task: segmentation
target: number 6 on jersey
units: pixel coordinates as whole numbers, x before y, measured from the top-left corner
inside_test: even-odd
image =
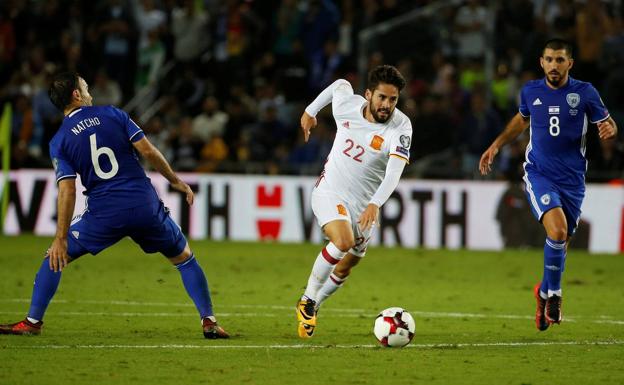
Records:
[[[96,175],[101,178],[106,180],[114,177],[117,173],[119,169],[118,163],[113,151],[110,147],[105,147],[97,148],[96,138],[96,134],[92,134],[89,138],[90,140],[91,158],[94,168]],[[103,171],[99,163],[99,158],[102,154],[108,157],[112,167],[110,171],[106,172]]]

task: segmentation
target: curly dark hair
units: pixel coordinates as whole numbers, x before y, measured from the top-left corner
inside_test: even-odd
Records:
[[[388,65],[380,65],[369,72],[368,79],[368,84],[367,88],[371,91],[374,91],[380,83],[383,83],[393,85],[398,88],[399,92],[405,87],[406,83],[405,79],[395,66]]]
[[[79,88],[79,74],[75,72],[63,72],[54,76],[49,88],[48,93],[51,102],[62,112],[71,102],[73,91]]]

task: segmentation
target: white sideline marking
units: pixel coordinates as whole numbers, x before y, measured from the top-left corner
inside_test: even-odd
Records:
[[[4,347],[11,349],[327,349],[331,348],[344,349],[352,349],[373,348],[384,349],[379,345],[375,344],[353,345],[310,345],[304,344],[282,345],[187,345],[174,344],[154,345],[123,345],[114,344],[110,345],[33,345]],[[624,345],[624,341],[618,340],[611,341],[572,341],[550,342],[510,342],[476,343],[440,344],[410,344],[405,348],[435,349],[454,348],[512,347],[549,346],[581,346],[594,345],[601,346]]]
[[[428,318],[483,318],[529,320],[533,320],[534,316],[528,315],[490,314],[451,312],[433,312],[409,310],[412,315]],[[63,304],[119,305],[124,306],[154,306],[194,308],[193,303],[157,302],[124,301],[112,300],[107,301],[97,300],[81,300],[71,301],[70,300],[52,300],[52,303]],[[163,317],[196,316],[195,313],[147,312],[61,312],[55,311],[54,314],[70,316],[109,316],[132,317]],[[375,312],[370,310],[350,308],[323,308],[323,313],[330,312],[339,314],[332,314],[331,317],[346,318],[372,318]],[[599,315],[594,317],[584,317],[580,316],[564,317],[565,322],[586,322],[602,324],[624,325],[624,320],[616,320],[611,316]],[[258,304],[254,305],[238,304],[240,305],[219,305],[218,308],[277,310],[294,310],[295,306],[273,305]],[[266,317],[270,318],[283,316],[283,313],[263,313],[219,312],[215,316],[228,317]],[[17,299],[0,299],[0,302],[23,303],[30,303],[30,299],[23,298]],[[24,312],[7,312],[0,311],[0,314],[15,315],[22,315]]]

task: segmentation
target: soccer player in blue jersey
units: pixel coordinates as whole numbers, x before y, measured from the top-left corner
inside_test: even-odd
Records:
[[[526,194],[534,215],[543,224],[547,235],[544,248],[543,279],[534,288],[534,295],[537,301],[536,326],[541,332],[551,325],[562,321],[561,305],[562,299],[561,279],[564,269],[568,242],[575,231],[581,214],[581,206],[585,192],[585,174],[587,167],[585,152],[586,135],[589,123],[596,124],[600,140],[613,139],[617,133],[617,126],[592,84],[574,79],[568,75],[573,65],[571,45],[562,39],[551,39],[545,45],[540,62],[545,74],[544,78],[528,82],[522,89],[519,110],[504,130],[483,154],[478,165],[483,176],[491,170],[491,165],[500,148],[520,135],[526,128],[530,126],[530,141],[527,146],[524,178]]]
[[[112,106],[93,106],[86,82],[74,72],[56,75],[49,89],[50,99],[65,115],[62,125],[50,143],[50,153],[55,170],[58,187],[58,214],[56,235],[36,276],[28,316],[22,321],[12,324],[0,325],[0,334],[40,334],[44,314],[59,285],[62,270],[70,263],[86,253],[96,254],[129,235],[147,253],[162,252],[179,271],[185,288],[199,311],[205,338],[213,339],[230,337],[219,325],[214,315],[207,280],[178,225],[173,221],[139,162],[138,153],[166,178],[174,189],[186,194],[186,202],[193,204],[194,195],[190,187],[177,176],[159,150],[152,145],[143,132],[124,111]],[[87,207],[82,215],[72,218],[76,196],[75,180],[78,174],[86,189]]]

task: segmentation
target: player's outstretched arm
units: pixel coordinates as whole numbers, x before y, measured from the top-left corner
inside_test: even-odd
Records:
[[[605,120],[597,123],[597,126],[599,131],[599,135],[600,139],[605,140],[615,138],[617,134],[618,130],[617,126],[614,120],[610,117]]]
[[[346,80],[342,79],[338,79],[322,91],[313,102],[307,106],[304,113],[301,118],[301,127],[304,133],[305,142],[307,142],[310,134],[310,129],[316,126],[317,122],[316,117],[319,111],[332,102],[336,96],[341,97],[353,95],[353,90],[351,84]]]
[[[75,178],[67,178],[59,181],[58,186],[59,191],[57,201],[57,224],[55,237],[52,244],[48,250],[49,261],[50,269],[56,272],[61,271],[69,262],[69,257],[67,253],[67,239],[75,204],[76,196]]]
[[[184,182],[178,177],[160,151],[154,146],[149,141],[145,136],[143,138],[133,143],[133,145],[141,155],[144,158],[162,175],[166,178],[174,189],[186,194],[186,200],[189,205],[193,205],[194,194],[189,185]]]
[[[482,155],[479,164],[479,169],[482,175],[487,175],[491,170],[491,166],[495,157],[503,146],[518,137],[529,125],[529,118],[523,116],[518,112],[510,121],[503,132],[498,136],[490,146]]]

